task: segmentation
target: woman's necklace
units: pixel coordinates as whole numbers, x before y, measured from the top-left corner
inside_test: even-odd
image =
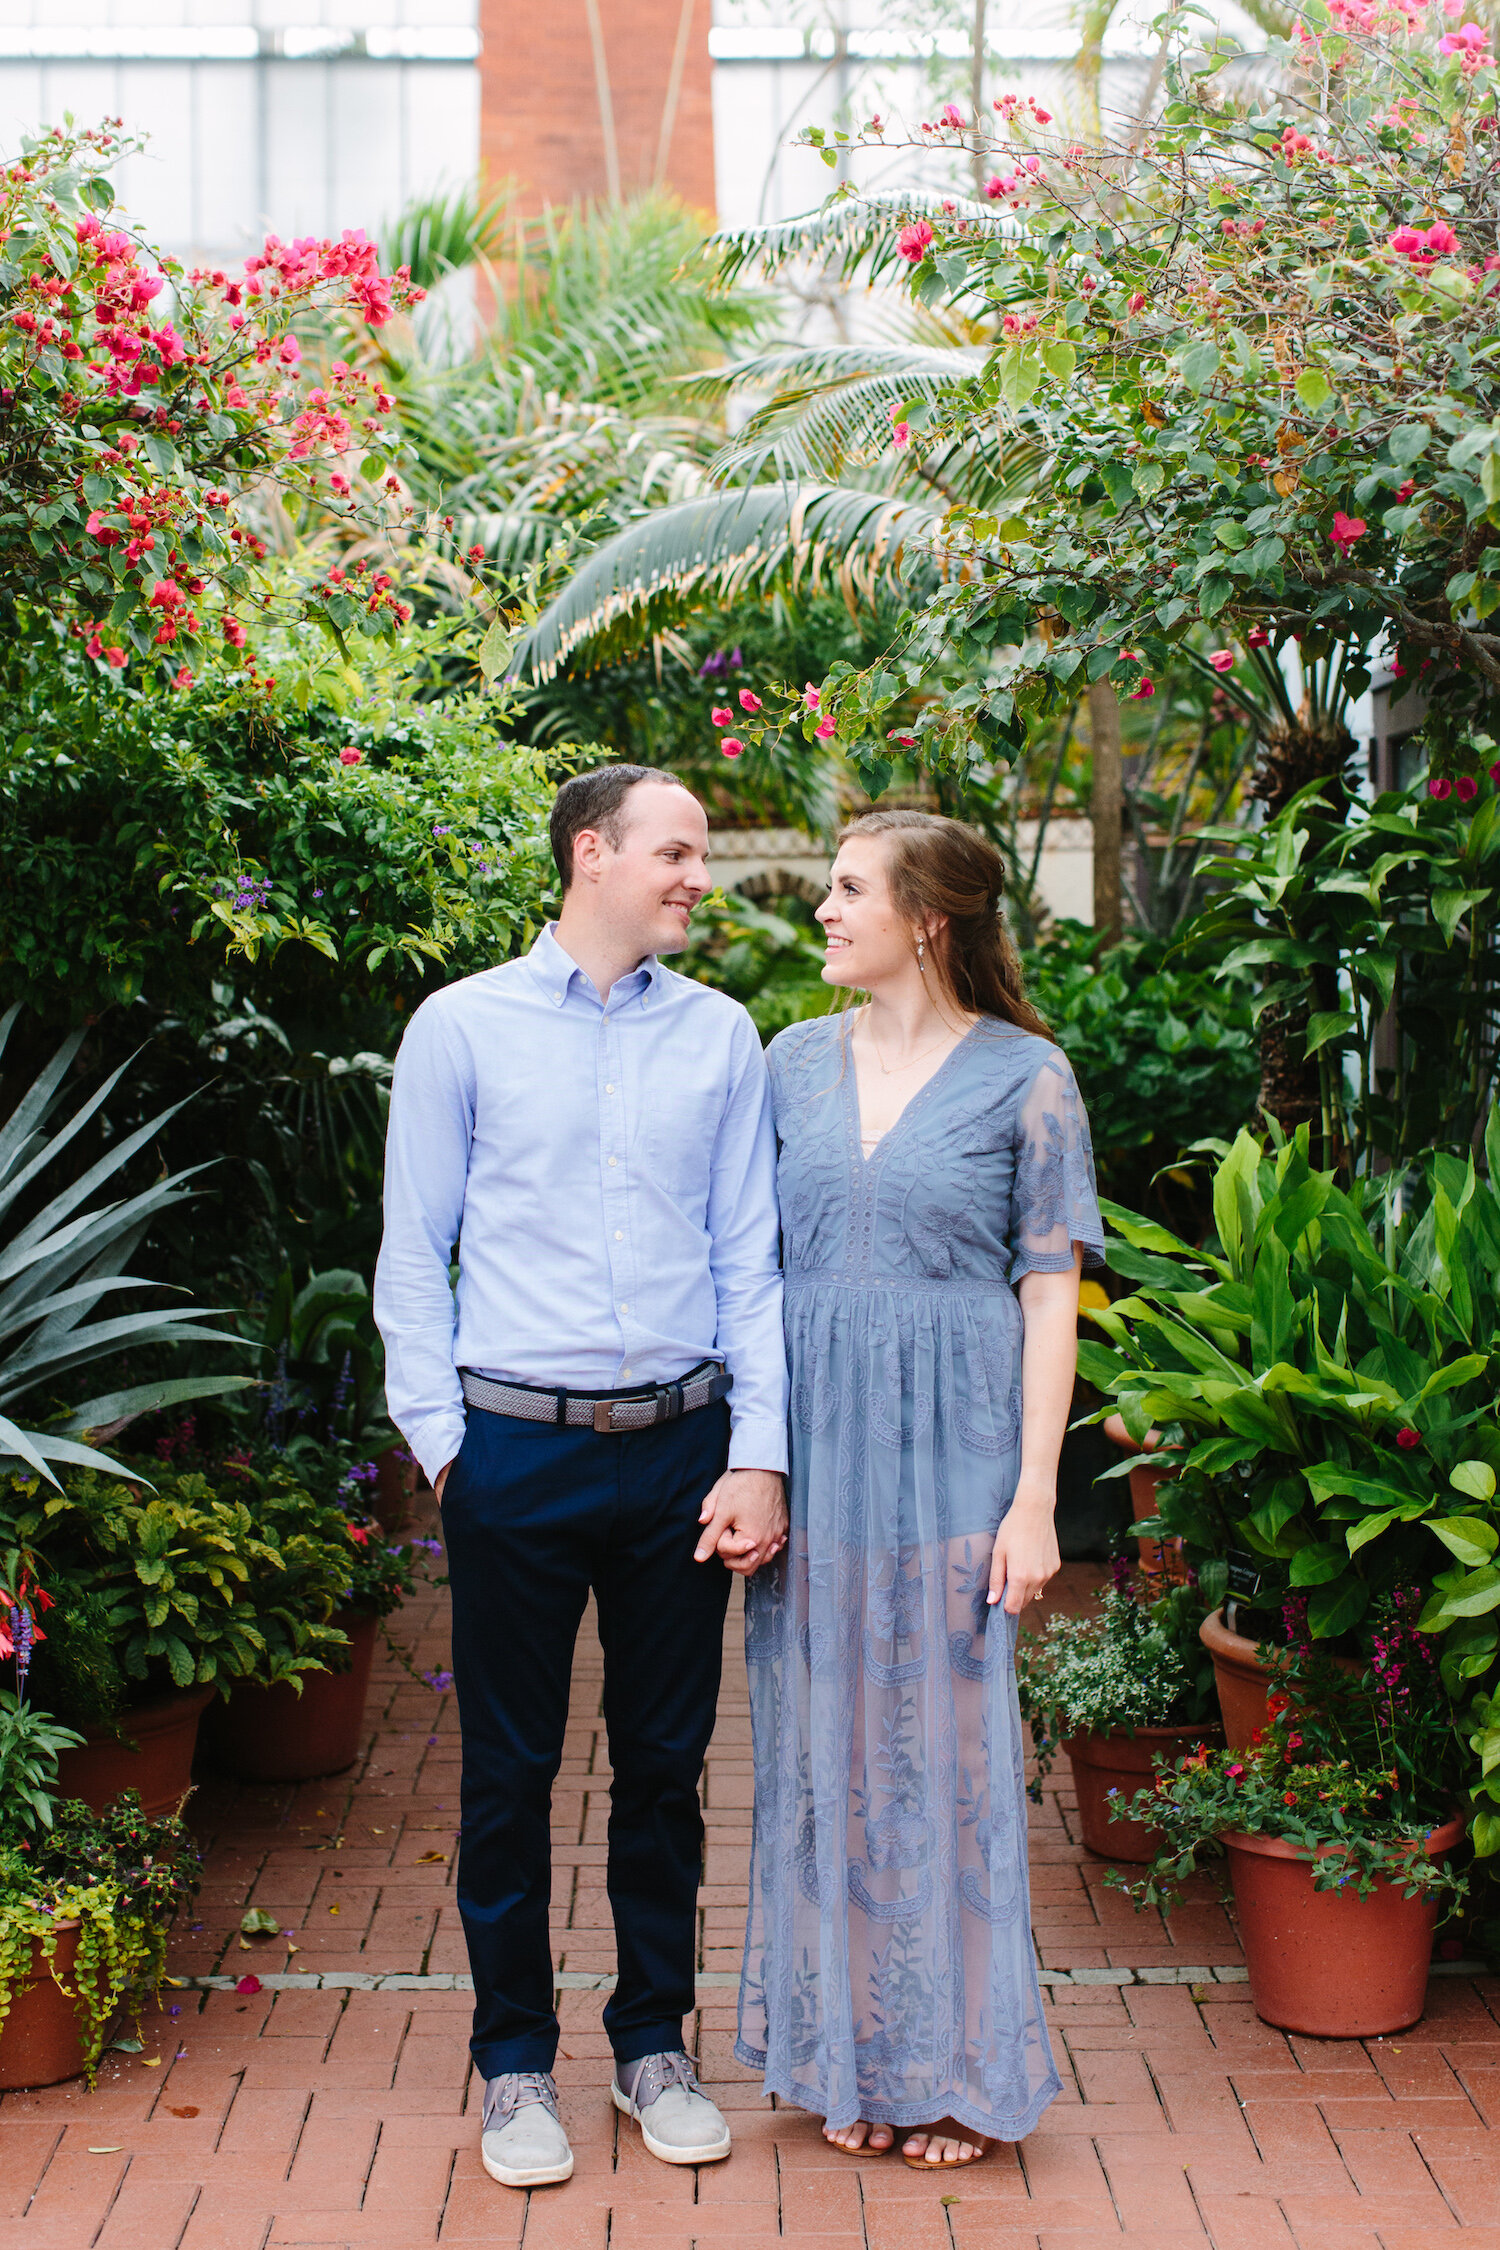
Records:
[[[885,1064],[872,1027],[866,1022],[872,1048],[876,1056],[878,1066],[884,1075],[896,1075],[903,1074],[934,1053],[944,1044],[944,1039],[940,1039],[931,1046],[900,1064],[891,1067]],[[945,1038],[951,1037],[951,1032],[945,1032]]]

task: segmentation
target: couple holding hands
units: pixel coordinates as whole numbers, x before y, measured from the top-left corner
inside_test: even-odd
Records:
[[[1012,1667],[1019,1614],[1057,1568],[1054,1480],[1072,1394],[1080,1265],[1103,1258],[1086,1121],[1069,1065],[1028,1003],[1001,914],[1002,862],[989,842],[955,821],[910,811],[871,812],[844,829],[823,906],[827,982],[868,995],[862,1007],[792,1025],[763,1050],[742,1006],[663,967],[710,884],[705,810],[670,773],[620,764],[566,782],[551,815],[562,910],[527,954],[435,993],[414,1014],[395,1066],[377,1299],[391,1412],[439,1494],[448,1549],[464,1764],[457,1891],[473,1972],[484,2167],[514,2188],[566,2180],[573,2165],[551,2075],[558,2039],[550,1942],[550,1791],[562,1754],[575,1635],[591,1588],[597,1603],[612,1777],[607,1876],[619,1977],[603,2016],[616,2062],[612,2097],[664,2162],[695,2165],[728,2156],[731,2134],[682,2047],[693,2004],[703,1828],[696,1789],[715,1716],[730,1573],[744,1576],[756,1778],[750,1908],[735,2054],[842,2148],[950,2170],[1028,2132],[1059,2089],[1042,2015],[1029,1922],[1022,1736]]]

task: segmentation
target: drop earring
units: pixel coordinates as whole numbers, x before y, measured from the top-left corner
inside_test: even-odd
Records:
[[[924,958],[925,942],[925,936],[919,936],[917,947],[917,964],[920,972],[925,973],[925,962]]]

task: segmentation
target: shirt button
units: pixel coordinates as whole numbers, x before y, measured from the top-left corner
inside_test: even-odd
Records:
[[[619,1311],[622,1315],[628,1313],[628,1304],[622,1302],[619,1306]]]
[[[605,1089],[606,1094],[612,1095],[615,1090],[613,1083],[607,1083]]]
[[[615,1229],[614,1240],[619,1241],[624,1240],[623,1230]]]
[[[633,1369],[626,1367],[622,1371],[623,1376],[628,1380],[633,1376]]]
[[[618,1159],[612,1155],[608,1159],[608,1164],[610,1168],[616,1167]]]

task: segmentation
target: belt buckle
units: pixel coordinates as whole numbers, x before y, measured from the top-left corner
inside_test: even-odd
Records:
[[[593,1427],[596,1434],[614,1434],[613,1411],[613,1402],[609,1400],[596,1400],[593,1409]]]

